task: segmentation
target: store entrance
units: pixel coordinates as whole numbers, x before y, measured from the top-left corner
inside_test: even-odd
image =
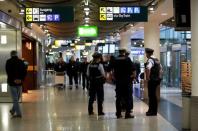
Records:
[[[180,65],[181,61],[180,57],[181,55],[181,51],[168,51],[166,52],[162,52],[160,56],[161,58],[161,63],[163,67],[164,74],[163,77],[162,86],[166,88],[177,88],[179,89],[180,88],[181,76],[180,74],[181,70],[180,72],[181,68]]]

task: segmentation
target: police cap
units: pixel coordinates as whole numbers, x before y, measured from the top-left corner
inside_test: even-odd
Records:
[[[145,48],[145,52],[148,53],[153,53],[155,51],[153,49],[149,48]]]
[[[91,56],[94,58],[100,58],[102,55],[100,53],[96,52]]]
[[[127,50],[124,48],[119,48],[119,53],[126,53]]]

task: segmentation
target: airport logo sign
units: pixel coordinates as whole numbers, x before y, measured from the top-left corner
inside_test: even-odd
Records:
[[[74,10],[72,6],[62,6],[60,7],[47,7],[35,8],[31,8],[29,7],[25,9],[25,22],[35,23],[44,22],[73,22],[74,20]]]
[[[121,7],[100,7],[99,10],[99,20],[101,21],[105,21],[122,22],[146,22],[148,19],[148,11],[147,7],[143,6],[128,6],[124,7],[125,6]]]

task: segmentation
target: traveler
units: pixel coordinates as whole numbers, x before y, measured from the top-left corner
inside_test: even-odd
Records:
[[[55,65],[55,71],[58,73],[62,73],[66,71],[66,61],[65,63],[62,57],[61,56],[58,60],[58,61]]]
[[[160,85],[161,77],[162,68],[160,63],[158,59],[153,56],[153,54],[154,50],[149,48],[145,48],[146,56],[148,59],[146,63],[146,70],[145,68],[146,74],[146,80],[148,83],[148,90],[149,104],[149,108],[147,112],[146,113],[147,116],[155,116],[157,115],[157,111],[158,105],[156,91],[157,87]]]
[[[78,83],[79,85],[81,82],[81,70],[80,72],[81,67],[81,63],[78,57],[76,60],[77,71]]]
[[[19,59],[17,55],[17,51],[11,51],[11,58],[7,60],[6,64],[7,82],[10,89],[13,102],[13,106],[10,112],[13,117],[16,117],[21,118],[22,116],[21,110],[20,108],[19,101],[21,96],[22,90],[22,85],[25,78],[27,72],[26,67],[24,63],[21,59]]]
[[[89,87],[89,82],[87,78],[87,69],[89,64],[87,60],[87,58],[84,58],[82,63],[81,66],[82,80],[83,91],[86,87],[87,91]]]
[[[74,78],[76,88],[78,89],[78,68],[73,56],[72,56],[69,61],[68,65],[67,66],[67,73],[69,77],[70,90],[71,89],[72,89],[73,84],[73,80]]]
[[[94,114],[93,109],[93,105],[95,98],[97,99],[98,111],[98,115],[104,115],[103,111],[103,107],[104,95],[103,85],[105,82],[105,74],[103,66],[100,62],[101,62],[101,59],[102,55],[96,52],[96,53],[93,54],[93,61],[88,65],[87,74],[88,77],[90,81],[89,96],[88,111],[89,115],[93,115]]]
[[[139,83],[139,75],[141,71],[140,68],[140,62],[137,60],[135,60],[134,65],[135,63],[136,73],[136,83]]]
[[[121,114],[123,102],[122,104],[123,100],[124,101],[126,106],[125,108],[126,108],[125,114],[125,118],[134,118],[133,114],[132,116],[131,114],[132,102],[132,82],[134,78],[135,69],[133,64],[130,58],[128,57],[126,57],[126,50],[124,49],[120,49],[119,51],[119,55],[114,61],[113,69],[114,73],[116,88],[116,114],[117,118],[121,118],[122,116]]]

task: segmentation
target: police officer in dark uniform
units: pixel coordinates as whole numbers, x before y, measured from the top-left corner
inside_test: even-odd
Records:
[[[116,114],[117,118],[121,118],[122,117],[121,113],[122,109],[122,102],[124,99],[126,107],[125,118],[134,118],[134,116],[129,113],[131,113],[132,101],[132,82],[134,75],[133,77],[134,70],[135,72],[134,66],[130,58],[128,57],[126,57],[126,50],[124,49],[120,49],[119,52],[119,56],[115,59],[113,67],[115,80],[116,86]]]
[[[103,66],[100,62],[101,62],[101,59],[102,55],[98,53],[94,53],[93,56],[93,60],[89,65],[87,71],[87,75],[90,81],[89,96],[88,111],[89,115],[93,115],[94,114],[93,109],[93,105],[95,98],[97,98],[98,110],[98,115],[104,115],[103,111],[103,107],[104,95],[103,85],[105,82],[105,74]]]
[[[145,68],[146,74],[146,79],[148,83],[148,88],[149,104],[149,108],[147,112],[146,111],[146,116],[156,116],[157,114],[158,103],[157,98],[156,92],[157,88],[160,84],[161,79],[161,75],[160,73],[162,68],[160,63],[158,59],[153,56],[153,54],[154,50],[149,48],[145,48],[146,56],[148,59],[145,66],[146,66],[146,70]],[[158,65],[156,65],[158,62],[159,68],[154,68],[155,65],[155,67]]]

